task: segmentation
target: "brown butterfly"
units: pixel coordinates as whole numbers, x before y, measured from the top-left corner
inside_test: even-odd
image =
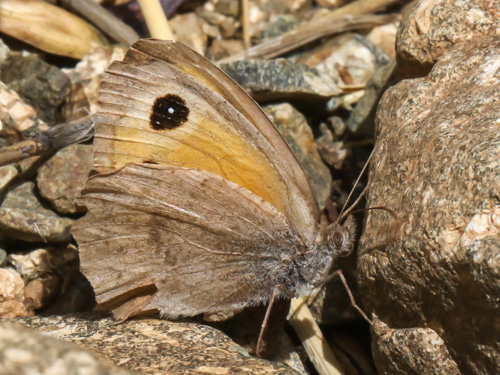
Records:
[[[292,297],[307,293],[325,282],[336,258],[351,252],[354,233],[354,223],[349,217],[344,225],[321,223],[319,210],[306,175],[284,140],[260,108],[249,95],[214,65],[181,43],[155,40],[141,40],[133,45],[122,62],[113,62],[101,84],[99,95],[101,121],[97,124],[94,147],[96,175],[90,178],[80,203],[88,207],[89,212],[73,226],[73,233],[80,247],[82,270],[94,288],[98,304],[114,310],[122,318],[149,310],[157,310],[165,317],[186,317],[204,313],[230,315],[248,306],[267,303],[274,297]]]

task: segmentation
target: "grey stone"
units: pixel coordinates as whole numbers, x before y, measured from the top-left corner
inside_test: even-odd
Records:
[[[71,238],[70,230],[73,220],[68,218],[59,217],[57,214],[43,206],[36,196],[34,191],[35,185],[31,182],[26,182],[7,193],[0,207],[0,230],[5,233],[8,237],[33,242],[69,242]]]
[[[263,100],[291,98],[298,99],[325,99],[331,96],[341,94],[342,90],[338,88],[336,81],[326,74],[322,73],[316,69],[284,59],[277,59],[273,60],[245,60],[229,63],[221,64],[220,68],[248,92],[257,100]]]
[[[15,90],[26,102],[34,107],[38,116],[43,120],[49,123],[56,123],[59,119],[61,107],[69,94],[71,89],[71,83],[69,78],[58,68],[45,62],[35,55],[10,55],[3,63],[0,67],[0,80],[7,84],[9,88]]]
[[[47,199],[58,212],[64,214],[74,213],[80,210],[75,205],[75,201],[84,187],[93,165],[93,153],[91,145],[79,145],[77,144],[68,146],[60,150],[38,170],[37,185],[42,196]]]

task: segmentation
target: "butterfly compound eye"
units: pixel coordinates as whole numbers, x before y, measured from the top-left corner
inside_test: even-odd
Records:
[[[349,255],[353,249],[353,242],[351,237],[351,233],[349,232],[348,228],[336,224],[332,224],[327,230],[326,240],[326,244],[330,250],[337,256],[343,257]]]
[[[342,246],[343,242],[343,237],[341,233],[339,232],[334,232],[332,236],[332,239],[336,247],[340,248]]]
[[[150,126],[155,130],[159,130],[174,129],[187,122],[189,115],[189,110],[184,99],[177,95],[172,94],[168,94],[162,97],[158,97],[155,101],[152,107],[150,119]]]

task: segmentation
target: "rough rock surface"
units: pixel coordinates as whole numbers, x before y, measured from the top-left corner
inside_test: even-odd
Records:
[[[367,207],[383,206],[394,211],[399,216],[396,220],[384,211],[369,212],[359,250],[359,281],[365,307],[391,329],[426,328],[427,339],[409,342],[409,338],[385,343],[384,351],[401,353],[401,345],[420,345],[419,351],[436,350],[427,346],[434,334],[443,340],[445,348],[462,374],[500,374],[500,255],[500,117],[499,108],[500,86],[500,45],[498,37],[483,37],[455,45],[444,54],[426,78],[403,81],[386,92],[379,107],[377,122],[378,137],[370,175]],[[413,374],[435,374],[434,363],[429,355],[414,363]],[[377,363],[379,373],[392,373],[386,360]],[[399,366],[401,359],[395,356],[389,359],[393,366]],[[382,338],[374,336],[375,347]]]
[[[316,146],[312,131],[303,115],[287,102],[282,104],[270,105],[263,107],[264,111],[275,125],[282,136],[286,141],[304,170],[312,186],[317,201],[320,207],[324,208],[330,195],[332,179],[329,169],[322,161]]]
[[[398,31],[397,38],[397,58],[403,76],[414,77],[425,75],[446,50],[458,42],[469,40],[479,36],[488,35],[500,37],[500,31],[498,18],[500,13],[500,2],[496,0],[477,1],[465,0],[428,0],[416,2],[410,11],[404,17]]]
[[[18,174],[18,170],[12,165],[6,165],[0,167],[0,197],[2,196],[6,188],[9,184]]]
[[[67,313],[77,311],[85,311],[93,307],[93,294],[86,299],[84,294],[87,283],[83,286],[80,280],[84,277],[79,273],[78,251],[74,245],[60,247],[50,246],[25,252],[7,254],[4,250],[0,250],[0,318],[12,318],[31,315],[38,309],[44,309],[43,313]]]
[[[0,81],[0,136],[3,140],[0,143],[0,148],[24,140],[26,135],[35,134],[40,131],[48,130],[48,125],[39,119],[33,107],[28,104],[21,98],[17,92],[10,88]]]
[[[298,64],[285,59],[278,59],[274,60],[244,60],[231,63],[221,64],[220,68],[248,92],[257,100],[268,100],[294,98],[295,99],[322,100],[334,95],[338,95],[343,92],[337,85],[337,81],[326,74],[322,73],[318,70],[303,64]]]
[[[383,365],[384,370],[383,374],[400,375],[423,375],[422,368],[427,366],[427,374],[459,375],[461,374],[456,363],[451,357],[444,342],[435,331],[429,328],[411,328],[391,329],[381,322],[376,320],[373,327],[377,340],[373,344],[373,354],[376,362]]]
[[[21,324],[1,320],[0,325],[0,362],[0,373],[6,375],[37,375],[60,374],[85,375],[91,374],[108,375],[133,375],[138,373],[121,368],[100,358],[96,355],[74,345],[38,333]]]
[[[24,303],[24,283],[22,277],[16,270],[9,268],[0,268],[0,318],[12,318],[34,314]]]
[[[194,323],[172,322],[156,319],[132,320],[120,324],[110,318],[103,318],[94,314],[86,316],[44,317],[19,318],[15,321],[23,323],[41,333],[77,344],[81,348],[91,351],[125,368],[143,373],[162,374],[278,374],[296,375],[300,373],[282,364],[258,359],[250,356],[240,347],[219,331],[207,326]]]
[[[38,170],[37,183],[41,195],[48,200],[51,204],[59,213],[68,214],[77,212],[78,210],[75,206],[75,200],[83,189],[93,165],[93,153],[91,145],[80,145],[71,145],[60,150]]]
[[[0,68],[0,80],[7,84],[10,88],[14,90],[29,104],[33,105],[38,115],[41,119],[51,124],[60,120],[60,108],[70,91],[71,83],[69,79],[60,69],[45,62],[35,55],[10,55]]]
[[[334,38],[297,58],[297,62],[305,64],[336,80],[341,78],[340,82],[346,85],[365,85],[372,77],[376,69],[381,66],[386,65],[390,60],[384,52],[365,37],[361,35],[353,33],[347,33]]]
[[[60,217],[52,211],[44,207],[36,196],[34,191],[35,185],[31,182],[26,182],[7,193],[0,207],[0,231],[4,231],[10,238],[14,238],[32,242],[66,242],[71,240],[70,228],[73,221],[72,219]]]

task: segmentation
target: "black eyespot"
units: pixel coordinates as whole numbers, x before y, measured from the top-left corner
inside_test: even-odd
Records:
[[[172,94],[168,94],[157,98],[152,108],[150,119],[150,125],[153,129],[157,130],[174,129],[187,122],[189,115],[189,110],[184,99],[177,95]]]

